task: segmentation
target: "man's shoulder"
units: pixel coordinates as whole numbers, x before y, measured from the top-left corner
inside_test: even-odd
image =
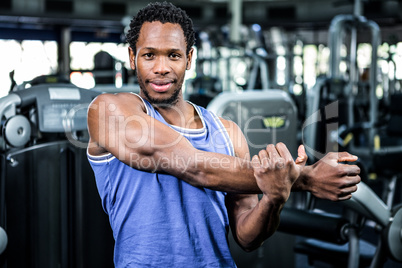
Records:
[[[127,92],[122,92],[118,93],[104,93],[97,96],[96,99],[99,101],[119,102],[131,101],[138,102],[138,103],[142,102],[141,98],[136,94],[131,93]]]
[[[132,109],[139,108],[144,111],[145,109],[144,104],[141,98],[137,95],[132,93],[123,92],[121,93],[117,93],[113,94],[109,93],[104,93],[97,96],[91,104],[90,108],[94,108],[98,109],[100,107],[104,107],[106,110],[111,112],[122,109],[126,110],[127,109]]]
[[[232,143],[235,153],[235,155],[240,157],[244,157],[245,154],[249,153],[248,151],[248,147],[246,139],[240,127],[233,121],[229,120],[219,117],[220,120],[225,128]]]
[[[234,132],[241,131],[237,124],[234,121],[220,117],[218,117],[220,121],[227,131],[231,133]]]

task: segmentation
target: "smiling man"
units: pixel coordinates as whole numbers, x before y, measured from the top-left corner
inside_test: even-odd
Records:
[[[299,149],[299,156],[295,162],[284,144],[270,145],[251,160],[246,139],[234,122],[225,120],[204,109],[184,100],[181,91],[185,73],[190,67],[193,54],[194,34],[192,23],[184,11],[168,3],[154,3],[142,9],[132,21],[127,36],[131,68],[136,70],[140,87],[140,95],[128,93],[102,94],[93,101],[88,112],[88,125],[90,136],[88,158],[94,171],[102,205],[108,215],[116,243],[114,257],[115,267],[236,267],[229,250],[227,237],[229,225],[238,244],[247,251],[255,249],[277,229],[280,213],[292,190],[307,190],[319,197],[335,200],[349,199],[360,181],[358,166],[339,164],[343,161],[355,161],[356,157],[347,153],[329,154],[321,161],[312,166],[304,166],[307,158],[302,145]],[[257,193],[262,193],[262,198],[258,199]]]
[[[180,25],[168,23],[163,24],[158,21],[143,24],[141,31],[145,34],[140,35],[135,47],[140,55],[136,59],[135,55],[138,53],[129,47],[131,67],[137,71],[138,81],[145,99],[156,105],[165,104],[172,105],[176,104],[181,93],[181,89],[184,79],[184,73],[186,69],[190,67],[193,50],[187,51],[186,43]],[[161,40],[163,40],[164,49],[159,49],[162,48]],[[165,61],[169,61],[168,65]],[[156,60],[156,64],[153,62]]]

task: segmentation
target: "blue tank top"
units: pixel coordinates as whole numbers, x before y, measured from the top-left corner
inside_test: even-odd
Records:
[[[175,267],[236,267],[230,252],[227,238],[229,223],[225,202],[226,193],[193,186],[168,174],[152,173],[137,170],[121,162],[114,156],[110,154],[99,156],[93,156],[88,153],[88,159],[94,171],[98,190],[102,201],[102,205],[109,218],[115,241],[114,263],[116,267]],[[202,129],[190,129],[169,125],[147,100],[143,100],[147,110],[147,114],[171,127],[189,140],[195,148],[200,150],[220,153],[234,156],[233,146],[227,133],[219,118],[215,115],[199,106],[193,105],[202,120],[203,125]]]

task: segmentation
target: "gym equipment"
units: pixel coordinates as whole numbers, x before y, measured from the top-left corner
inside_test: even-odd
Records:
[[[252,65],[249,76],[247,86],[247,90],[252,90],[258,88],[256,84],[258,80],[258,74],[261,81],[261,89],[268,89],[272,88],[271,86],[269,74],[269,68],[267,62],[267,60],[269,57],[267,50],[265,48],[261,28],[260,26],[255,24],[250,28],[250,32],[252,35],[252,46],[248,48],[246,52],[252,59]]]
[[[88,105],[100,92],[78,88],[68,83],[47,83],[16,91],[0,99],[0,117],[2,122],[0,135],[1,199],[1,212],[0,225],[7,232],[8,244],[4,253],[0,255],[0,267],[113,267],[113,248],[114,242],[106,214],[102,210],[93,173],[86,157],[86,150],[88,139],[86,116]]]
[[[206,107],[213,98],[223,91],[235,92],[239,90],[271,89],[267,59],[273,59],[277,56],[269,56],[264,44],[262,34],[261,27],[256,24],[251,27],[241,27],[241,35],[249,35],[246,37],[242,37],[244,46],[239,43],[228,43],[222,44],[218,41],[216,36],[226,34],[221,31],[204,30],[199,33],[198,41],[197,60],[196,69],[197,77],[188,81],[186,87],[185,94],[185,98],[198,105]]]
[[[202,107],[206,108],[209,102],[218,94],[222,91],[222,82],[218,75],[220,67],[218,63],[218,58],[216,57],[217,49],[213,47],[208,31],[201,31],[198,35],[197,40],[199,40],[197,43],[197,60],[195,65],[196,77],[192,79],[187,80],[184,92],[184,98],[188,99],[189,101]]]
[[[329,263],[336,266],[358,267],[363,266],[378,267],[382,267],[388,258],[398,262],[402,262],[402,206],[393,208],[385,204],[377,195],[374,191],[363,182],[361,182],[357,191],[353,194],[351,199],[340,203],[347,209],[350,215],[327,215],[304,211],[298,211],[301,217],[291,218],[285,210],[282,214],[283,226],[278,227],[280,231],[289,232],[311,238],[300,242],[295,247],[296,252],[307,254],[311,262],[318,261]],[[360,238],[366,220],[371,220],[376,224],[376,228],[379,233],[379,240],[376,246],[366,242]],[[363,216],[365,219],[358,221],[352,221],[355,216]],[[349,245],[339,246],[349,242]]]
[[[210,28],[200,32],[197,38],[197,51],[195,68],[196,74],[195,78],[187,80],[184,94],[184,98],[196,104],[206,108],[209,102],[222,91],[235,91],[246,83],[243,76],[246,72],[249,57],[245,55],[244,48],[232,45],[226,47],[221,45],[218,39],[222,36],[222,32]]]
[[[377,81],[377,51],[380,40],[380,30],[376,23],[361,16],[347,15],[338,15],[333,20],[330,27],[329,47],[331,52],[330,57],[330,62],[329,77],[319,77],[315,86],[307,93],[307,120],[304,126],[305,138],[310,159],[318,160],[322,155],[330,151],[338,150],[338,146],[337,133],[335,139],[331,128],[326,138],[322,130],[332,118],[337,117],[340,125],[344,124],[348,127],[364,120],[363,114],[356,112],[356,107],[370,104],[370,125],[375,126],[378,119],[378,99],[376,95]],[[357,65],[356,64],[356,33],[357,29],[369,29],[372,35],[371,46],[372,44],[372,64],[370,69],[369,82],[368,84],[359,81]],[[345,35],[344,31],[349,28],[353,29],[351,36],[350,70],[347,78],[340,70],[342,57],[340,55],[343,39],[338,37]],[[338,111],[331,109],[337,104]],[[366,92],[367,87],[369,88],[369,96]],[[335,104],[332,108],[330,104]],[[315,134],[319,131],[319,135]]]
[[[190,90],[187,86],[188,91],[191,91],[192,93],[188,95],[188,100],[193,103],[205,108],[207,107],[211,100],[221,92],[222,92],[221,85],[220,81],[217,78],[203,75],[201,75],[191,80],[192,81],[187,85],[192,85]]]
[[[395,261],[402,262],[402,206],[392,207],[386,205],[366,184],[362,183],[358,188],[358,189],[353,195],[352,199],[345,201],[345,205],[352,208],[354,210],[377,223],[379,228],[381,226],[381,235],[377,249],[376,254],[370,267],[382,267],[385,257],[388,256],[395,260]]]
[[[208,106],[207,109],[226,119],[236,122],[243,131],[248,143],[251,157],[263,149],[269,144],[275,144],[279,142],[285,143],[292,155],[297,156],[297,143],[296,139],[297,133],[297,109],[293,101],[287,93],[281,90],[269,89],[271,90],[250,90],[236,93],[232,92],[224,92],[215,97]]]
[[[343,217],[350,223],[346,233],[348,242],[347,246],[337,246],[332,243],[324,243],[320,237],[315,237],[298,243],[295,247],[296,252],[306,254],[311,261],[317,260],[339,266],[356,267],[360,265],[375,267],[381,267],[388,258],[398,262],[402,262],[402,241],[401,232],[402,228],[400,207],[393,205],[393,201],[396,179],[400,170],[394,160],[401,159],[401,145],[379,146],[378,130],[380,115],[380,104],[376,92],[378,84],[377,79],[377,51],[380,41],[380,30],[376,23],[368,20],[357,13],[353,15],[340,15],[335,17],[331,23],[329,44],[331,53],[329,77],[319,78],[314,88],[308,93],[308,112],[304,130],[306,134],[306,149],[310,159],[316,160],[330,151],[345,150],[360,157],[360,161],[362,182],[358,185],[358,191],[354,193],[351,200],[339,203],[343,209],[343,215],[338,215],[339,219]],[[357,30],[368,30],[371,34],[372,55],[368,80],[359,76],[357,65]],[[368,174],[374,171],[381,175],[392,176],[391,180],[385,179],[386,190],[383,198],[386,203],[368,186]],[[350,32],[350,44],[345,46],[351,49],[347,61],[348,67],[348,72],[341,72],[340,64],[343,59],[340,54],[342,43],[346,34]],[[379,234],[376,247],[361,238],[367,228],[367,221],[374,222],[376,230]],[[365,252],[361,251],[368,248]]]

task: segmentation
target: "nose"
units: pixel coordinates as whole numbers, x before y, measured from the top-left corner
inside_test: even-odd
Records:
[[[169,73],[170,72],[170,68],[168,60],[166,57],[160,56],[161,57],[157,57],[154,62],[154,66],[153,70],[155,74],[165,75]]]

